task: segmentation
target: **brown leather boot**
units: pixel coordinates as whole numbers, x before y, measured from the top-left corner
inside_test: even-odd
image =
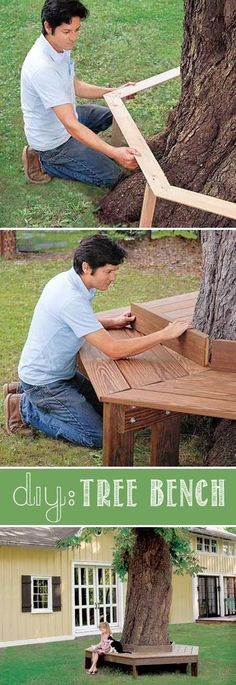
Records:
[[[33,431],[23,421],[21,417],[20,410],[20,404],[21,394],[13,393],[7,395],[4,403],[5,415],[5,425],[8,435],[19,434],[27,436],[32,435]]]
[[[11,382],[13,383],[7,383],[3,385],[3,395],[4,399],[6,398],[8,394],[14,394],[19,392],[20,387],[20,383],[16,382]]]
[[[53,179],[49,174],[43,172],[41,168],[39,154],[27,145],[23,148],[22,158],[25,175],[30,182],[36,184],[40,184],[47,183]]]

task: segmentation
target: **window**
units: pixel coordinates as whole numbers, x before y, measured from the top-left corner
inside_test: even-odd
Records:
[[[223,554],[227,556],[234,556],[235,554],[235,545],[232,543],[224,543],[223,546]]]
[[[199,551],[207,553],[216,554],[217,552],[217,540],[212,538],[207,537],[197,536],[197,551]]]
[[[32,584],[31,588],[32,594],[32,613],[39,612],[52,612],[52,578],[40,578],[32,577]]]
[[[217,543],[216,539],[211,539],[210,543],[211,545],[211,553],[217,553]]]
[[[197,537],[197,550],[199,551],[203,551],[203,538],[201,537]]]
[[[61,578],[58,576],[47,577],[47,576],[29,576],[21,576],[21,608],[22,612],[35,613],[45,613],[61,611],[62,606],[61,603]]]

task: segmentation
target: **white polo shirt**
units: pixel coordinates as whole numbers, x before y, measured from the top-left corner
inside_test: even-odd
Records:
[[[50,44],[42,33],[27,55],[23,64],[21,74],[21,105],[23,114],[25,134],[29,145],[35,150],[44,151],[56,148],[68,140],[70,135],[54,113],[52,107],[69,103],[72,104],[76,115],[76,102],[74,86],[74,64],[72,60],[70,51],[57,52]]]
[[[95,332],[103,328],[101,323],[97,319],[92,308],[92,300],[96,292],[93,288],[88,290],[79,276],[72,267],[70,270],[59,274],[47,283],[35,308],[27,340],[23,349],[18,369],[19,377],[23,382],[33,385],[42,386],[60,380],[72,379],[76,371],[76,356],[84,341],[84,336],[90,333]]]

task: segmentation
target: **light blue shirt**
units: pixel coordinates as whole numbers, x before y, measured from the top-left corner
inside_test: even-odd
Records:
[[[64,143],[71,137],[52,109],[56,105],[71,104],[77,117],[74,85],[74,64],[72,60],[70,51],[57,52],[50,44],[44,36],[40,35],[27,55],[21,71],[21,105],[23,113],[25,133],[28,143],[34,150],[43,151],[53,149]]]
[[[72,267],[69,271],[61,273],[49,281],[45,287],[35,308],[27,340],[23,349],[18,369],[19,377],[23,382],[33,385],[43,385],[60,380],[73,378],[76,370],[76,356],[84,341],[84,336],[90,333],[95,332],[103,328],[102,324],[97,320],[92,308],[92,300],[96,291],[92,289],[87,289],[80,277]]]

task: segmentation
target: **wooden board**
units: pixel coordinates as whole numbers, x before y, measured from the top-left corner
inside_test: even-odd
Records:
[[[152,227],[154,213],[157,201],[157,197],[153,192],[148,184],[146,185],[143,202],[140,219],[139,228],[148,228]]]
[[[156,299],[144,302],[143,305],[144,306],[149,309],[154,309],[166,304],[167,306],[170,305],[184,303],[188,303],[186,302],[192,301],[194,308],[198,295],[198,291],[193,291],[193,292],[175,295],[174,296],[170,296],[163,298]]]
[[[140,81],[131,85],[126,85],[119,87],[113,91],[105,95],[104,99],[109,103],[110,96],[115,94],[121,98],[121,99],[133,94],[136,94],[143,91],[161,84],[172,79],[178,78],[180,75],[180,66],[175,68],[167,71]]]
[[[236,374],[227,375],[226,373],[208,370],[208,371],[181,379],[156,384],[152,384],[142,389],[136,390],[127,390],[121,393],[119,392],[112,396],[112,403],[133,404],[137,406],[159,409],[188,414],[192,414],[230,419],[236,420]]]
[[[170,349],[168,349],[169,354],[175,359],[177,360],[187,373],[187,374],[191,375],[197,373],[202,373],[207,371],[209,367],[203,367],[195,362],[191,360],[186,357],[184,357],[174,350]],[[164,345],[160,346],[164,349],[167,349]]]
[[[206,366],[208,363],[208,358],[209,340],[208,336],[194,329],[186,331],[181,337],[172,341],[165,341],[165,346],[176,351],[180,354],[194,361],[202,366]],[[131,311],[136,317],[134,324],[135,329],[144,334],[152,333],[156,331],[161,330],[169,324],[169,319],[154,312],[139,304],[131,304]]]
[[[206,195],[174,186],[170,186],[166,189],[163,185],[160,190],[158,187],[156,190],[158,196],[164,199],[198,209],[207,212],[234,219],[236,219],[236,203],[235,203],[215,197],[206,194]]]
[[[108,395],[118,391],[124,390],[130,387],[121,373],[116,363],[91,345],[90,346],[86,341],[80,351],[80,358],[86,372],[92,384],[99,399],[105,394]]]
[[[136,158],[139,166],[143,172],[152,191],[156,196],[161,195],[161,187],[164,186],[166,191],[169,186],[169,182],[152,152],[142,135],[123,102],[118,96],[116,92],[111,92],[105,99],[113,115],[129,146],[136,149],[139,153]]]
[[[130,358],[120,360],[116,363],[119,369],[126,380],[130,388],[141,388],[148,384],[166,381],[166,380],[181,377],[187,375],[187,371],[167,350],[160,345],[150,350]]]
[[[211,344],[211,350],[212,354],[211,359],[211,368],[214,370],[228,371],[229,373],[236,372],[236,341],[228,340],[213,340]]]

